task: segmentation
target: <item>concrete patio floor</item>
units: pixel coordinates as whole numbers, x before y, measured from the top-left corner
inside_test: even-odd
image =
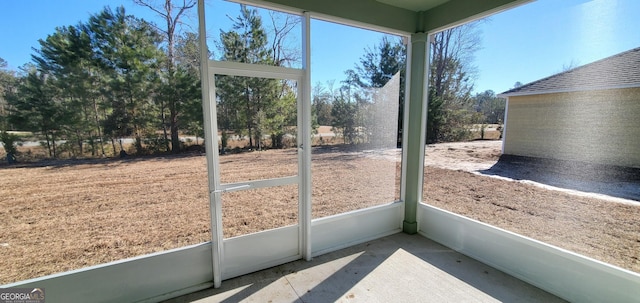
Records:
[[[179,297],[165,302],[303,302],[308,303],[323,302],[565,302],[555,296],[482,263],[458,253],[421,236],[400,233],[371,241],[319,256],[308,262],[300,260],[222,282],[222,287],[218,289],[209,289]]]

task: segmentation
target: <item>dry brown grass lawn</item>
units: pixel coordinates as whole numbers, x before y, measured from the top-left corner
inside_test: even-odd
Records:
[[[47,162],[17,167],[0,167],[0,255],[0,284],[31,278],[210,240],[208,195],[205,157],[200,155],[166,157]],[[640,273],[640,207],[552,192],[533,186],[475,175],[464,172],[428,167],[425,172],[426,180],[425,200],[434,205],[635,271]],[[390,202],[398,197],[398,173],[397,152],[380,153],[343,150],[333,145],[315,149],[313,164],[313,217],[317,218]],[[297,185],[228,193],[223,196],[224,234],[228,237],[290,224],[297,220]],[[226,182],[242,181],[257,175],[263,178],[286,176],[295,171],[295,149],[224,155],[221,159],[221,171]]]
[[[520,234],[630,270],[640,272],[640,206],[624,204],[549,190],[523,183],[513,182],[477,175],[467,172],[450,170],[432,167],[427,167],[425,174],[426,181],[424,200],[429,204]]]
[[[32,166],[0,169],[0,250],[3,256],[0,260],[0,284],[83,267],[176,247],[207,241],[209,237],[209,221],[206,184],[206,169],[204,157],[181,157],[172,159],[160,158],[137,159],[124,161],[108,160],[81,162],[68,161],[53,163],[49,166]]]

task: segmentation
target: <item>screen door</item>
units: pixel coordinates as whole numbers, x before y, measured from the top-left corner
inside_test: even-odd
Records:
[[[215,97],[216,114],[211,121],[216,124],[218,148],[214,163],[218,176],[213,192],[216,210],[221,222],[218,226],[218,242],[220,246],[214,253],[220,253],[221,274],[223,279],[298,259],[302,256],[300,215],[304,196],[301,180],[303,145],[304,138],[301,123],[302,70],[268,66],[260,66],[230,62],[212,62],[211,70]]]

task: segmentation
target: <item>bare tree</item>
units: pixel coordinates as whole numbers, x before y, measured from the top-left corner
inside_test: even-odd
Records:
[[[481,38],[478,22],[472,22],[434,34],[432,38],[430,52],[431,71],[429,77],[429,105],[427,121],[427,142],[456,141],[464,139],[468,132],[464,127],[469,123],[468,118],[472,104],[471,93],[473,87],[476,69],[472,64],[475,52],[480,48]]]
[[[192,8],[197,4],[197,0],[166,0],[162,1],[146,0],[133,0],[134,3],[149,8],[163,18],[166,24],[166,28],[158,28],[165,36],[167,44],[167,79],[169,88],[175,87],[173,83],[175,79],[176,63],[175,53],[176,41],[176,33],[177,27],[181,22],[181,18]],[[171,91],[166,94],[164,98],[160,98],[161,103],[167,102],[167,106],[170,112],[171,146],[171,150],[175,153],[179,152],[180,147],[178,118],[180,113],[180,105],[188,100],[181,100],[181,92]],[[165,126],[163,113],[163,129]],[[165,107],[163,103],[161,107]]]
[[[178,25],[182,23],[181,18],[192,8],[197,4],[197,0],[184,0],[180,1],[170,0],[159,1],[149,0],[133,0],[134,3],[148,8],[158,14],[166,23],[166,28],[157,28],[166,35],[167,47],[168,67],[173,68],[175,57],[174,53],[175,49],[176,30]],[[181,4],[176,5],[176,1]]]
[[[580,66],[580,64],[578,60],[576,60],[572,59],[569,63],[566,63],[562,65],[562,70],[559,72],[565,72],[576,68]]]
[[[289,46],[287,42],[292,37],[291,32],[301,24],[301,17],[287,14],[283,14],[278,12],[270,11],[269,13],[273,30],[273,35],[270,48],[271,48],[272,55],[276,66],[286,66],[300,59],[299,45]]]
[[[473,81],[476,71],[472,63],[476,51],[480,49],[481,41],[481,37],[477,22],[472,22],[434,34],[433,36],[430,58],[432,68],[430,76],[430,85],[434,88],[437,95],[444,98],[468,97],[473,87]]]

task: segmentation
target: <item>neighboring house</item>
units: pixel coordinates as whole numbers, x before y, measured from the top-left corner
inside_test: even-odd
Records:
[[[505,130],[503,144],[503,154],[576,161],[632,167],[640,167],[640,47],[570,70],[510,90],[498,95],[507,99],[505,118]]]

